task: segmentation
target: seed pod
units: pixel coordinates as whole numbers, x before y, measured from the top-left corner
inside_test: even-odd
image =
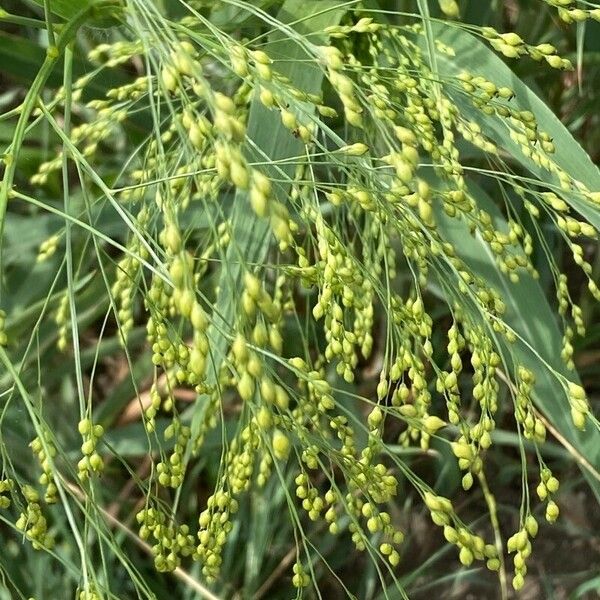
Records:
[[[254,394],[255,386],[254,381],[250,374],[245,371],[242,375],[238,383],[238,391],[240,395],[243,400],[247,401],[251,400]]]
[[[289,406],[289,397],[287,393],[280,385],[275,385],[275,402],[278,407],[282,410],[287,410]]]
[[[383,379],[378,383],[377,388],[377,396],[378,400],[383,400],[386,396],[388,392],[389,386],[387,380]]]
[[[296,117],[293,112],[286,109],[281,110],[281,119],[282,123],[287,129],[291,130],[295,130],[298,124]]]
[[[373,18],[363,17],[352,27],[352,30],[359,33],[371,32],[375,32],[379,28],[379,24],[373,23]]]
[[[249,74],[248,65],[246,58],[245,51],[241,46],[233,46],[230,51],[230,57],[231,61],[232,69],[237,76],[244,78]]]
[[[87,455],[91,455],[94,450],[94,448],[95,444],[94,444],[93,440],[89,439],[82,444],[81,449],[82,454]]]
[[[256,418],[258,424],[261,429],[266,430],[272,426],[273,420],[272,414],[270,410],[263,406],[260,410]]]
[[[341,51],[337,48],[333,46],[321,46],[317,49],[319,50],[324,61],[328,68],[337,71],[343,69],[344,64],[343,57]]]
[[[415,418],[417,415],[417,410],[415,406],[411,404],[404,404],[398,408],[398,411],[403,417],[408,418]]]
[[[445,525],[443,530],[443,534],[445,538],[448,542],[452,544],[456,544],[458,541],[459,537],[457,532],[456,529],[449,525]]]
[[[459,555],[459,559],[462,564],[466,566],[470,566],[473,562],[474,558],[473,554],[471,550],[464,545],[460,550]]]
[[[498,44],[497,49],[505,56],[509,58],[517,58],[520,54],[518,48],[508,44]]]
[[[464,490],[468,490],[472,487],[474,482],[472,473],[471,472],[467,472],[463,477],[461,483]]]
[[[441,501],[440,497],[436,496],[430,492],[425,492],[424,497],[424,501],[427,507],[432,511],[443,511],[443,504]]]
[[[535,538],[538,532],[538,524],[535,518],[531,514],[526,517],[525,523],[525,527],[529,535],[533,538]]]
[[[493,559],[488,559],[486,563],[487,568],[491,571],[498,571],[500,568],[500,564],[501,566],[500,560],[497,558],[491,558]]]
[[[561,69],[563,68],[563,64],[562,60],[559,56],[555,55],[549,55],[544,57],[549,65],[554,68]]]
[[[78,425],[78,430],[81,435],[85,435],[89,434],[92,428],[92,424],[90,420],[86,418],[81,420]]]
[[[522,529],[514,535],[514,543],[515,547],[518,551],[522,551],[526,548],[528,541],[528,535],[526,530]]]
[[[191,324],[195,331],[205,331],[208,326],[208,319],[206,314],[203,308],[196,302],[195,302],[191,311],[190,318]]]
[[[512,585],[515,590],[518,591],[523,587],[524,583],[524,578],[522,574],[521,573],[517,573],[514,577],[512,581]]]
[[[195,302],[194,293],[191,289],[185,289],[180,293],[177,305],[180,314],[184,317],[189,318]]]
[[[269,328],[269,343],[273,349],[279,354],[281,354],[283,346],[283,338],[277,326],[274,325]]]
[[[247,189],[249,184],[249,177],[248,170],[246,166],[244,161],[232,159],[230,166],[230,174],[231,180],[235,186],[241,189]]]
[[[399,141],[405,144],[413,146],[417,146],[417,139],[414,133],[409,129],[404,127],[398,126],[394,126],[394,133]]]
[[[256,276],[249,272],[246,272],[244,276],[244,284],[247,291],[251,298],[258,301],[262,291],[262,285],[260,281]]]
[[[536,492],[540,500],[543,501],[547,498],[548,494],[547,488],[543,482],[540,482],[536,488]]]
[[[256,186],[252,186],[249,193],[250,203],[254,211],[259,217],[263,217],[267,216],[268,212],[268,200],[267,196],[262,193]]]
[[[182,49],[179,49],[171,54],[171,59],[174,65],[176,70],[182,75],[187,76],[192,76],[194,71],[194,62],[186,51]]]
[[[275,386],[272,381],[268,376],[264,375],[261,379],[260,384],[260,394],[263,401],[267,403],[273,403],[276,398],[276,390]]]
[[[457,458],[461,458],[465,460],[469,461],[473,459],[473,452],[471,447],[465,443],[455,442],[451,444],[452,450],[454,454]]]
[[[556,493],[558,490],[560,485],[558,480],[555,476],[551,476],[546,483],[546,487],[549,493]]]
[[[254,61],[259,64],[268,65],[272,63],[272,61],[268,55],[263,51],[260,50],[250,51],[250,53]]]
[[[252,352],[247,363],[247,369],[250,374],[253,377],[257,379],[262,375],[263,365],[262,361],[256,353]]]
[[[195,348],[191,351],[188,365],[190,370],[196,375],[200,377],[204,374],[206,362],[206,357],[199,350]]]
[[[349,108],[345,108],[344,110],[346,121],[351,125],[358,128],[362,128],[363,126],[362,118],[359,112]]]
[[[376,429],[381,423],[383,419],[383,413],[379,406],[375,406],[370,413],[368,417],[368,423],[371,429]]]
[[[272,108],[275,104],[275,99],[273,94],[270,89],[265,87],[260,87],[260,100],[264,106],[268,108]]]
[[[460,14],[458,5],[456,0],[438,0],[439,5],[442,12],[447,16],[451,18],[457,18]]]
[[[275,429],[273,433],[272,442],[273,452],[276,458],[280,460],[285,460],[289,455],[291,447],[290,441],[286,435],[278,429]]]
[[[193,146],[199,149],[202,147],[205,138],[200,126],[195,122],[190,125],[188,132],[189,139]]]
[[[586,414],[583,413],[575,408],[571,408],[571,417],[574,425],[579,429],[583,431],[585,428],[586,418]]]
[[[104,465],[102,459],[99,454],[98,454],[94,452],[90,457],[89,460],[89,464],[92,470],[96,472],[100,471],[102,470]]]
[[[575,399],[584,400],[586,399],[586,394],[584,388],[581,386],[572,382],[568,382],[568,388],[570,396]]]
[[[356,143],[354,144],[340,147],[338,152],[346,154],[350,156],[361,156],[365,154],[365,153],[369,151],[369,147],[362,143]]]
[[[181,237],[179,232],[176,226],[171,222],[163,232],[164,236],[163,238],[165,247],[171,254],[175,254],[179,252],[181,248]]]
[[[550,500],[546,508],[546,512],[545,516],[547,521],[550,523],[554,523],[557,519],[559,515],[559,508],[557,504],[552,500]]]
[[[163,85],[165,89],[171,92],[175,91],[178,85],[178,79],[176,70],[170,65],[166,65],[161,72],[161,78]]]
[[[508,32],[500,35],[500,36],[505,43],[511,46],[520,46],[524,44],[522,38],[517,34],[513,32]]]
[[[429,434],[434,434],[440,429],[447,425],[445,421],[434,415],[426,417],[423,422],[424,428]]]
[[[234,356],[239,364],[243,364],[247,362],[248,358],[248,351],[245,338],[240,332],[236,336],[232,345],[232,351]]]

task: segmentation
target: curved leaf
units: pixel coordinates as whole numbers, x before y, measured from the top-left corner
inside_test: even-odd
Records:
[[[513,344],[504,346],[503,357],[509,366],[517,363],[530,369],[535,375],[534,399],[539,409],[560,433],[595,468],[600,467],[600,432],[593,426],[582,432],[574,427],[570,414],[570,407],[564,390],[551,369],[573,381],[577,380],[576,374],[568,371],[560,357],[562,338],[554,313],[539,283],[527,273],[521,270],[518,283],[513,283],[499,269],[489,246],[479,237],[471,234],[467,223],[463,220],[448,217],[442,210],[437,210],[437,224],[445,239],[454,245],[459,255],[475,273],[486,280],[501,296],[506,305],[506,311],[502,318],[515,332],[519,338]],[[506,230],[506,222],[492,200],[477,186],[471,185],[469,189],[480,205],[492,216],[495,229]],[[588,470],[582,469],[600,502],[600,481],[591,476]],[[474,317],[478,316],[473,306]],[[468,303],[462,305],[468,308]]]
[[[246,191],[240,189],[236,194],[231,216],[232,239],[234,243],[230,244],[221,269],[218,297],[215,304],[218,308],[219,314],[215,316],[216,323],[208,332],[215,371],[225,356],[228,342],[222,331],[230,331],[235,317],[240,290],[245,269],[240,259],[247,264],[264,261],[272,239],[268,222],[255,214],[250,205]],[[280,182],[274,186],[274,193],[281,200],[285,199],[290,187],[296,163],[290,162],[278,165],[282,160],[302,154],[303,144],[282,124],[279,111],[266,109],[256,94],[250,108],[247,133],[246,155],[252,161],[264,162],[263,173]],[[306,49],[279,28],[269,36],[268,53],[273,60],[281,59],[281,63],[276,63],[279,73],[287,77],[293,85],[307,93],[317,93],[321,89],[324,73],[313,61],[307,61]],[[305,1],[301,0],[286,0],[278,14],[277,20],[303,35],[310,35],[312,44],[324,41],[323,30],[328,26],[337,24],[347,9],[345,4],[336,0]],[[192,437],[201,420],[201,410],[196,410],[192,423]]]
[[[516,93],[511,105],[534,113],[541,130],[546,132],[553,138],[556,149],[552,159],[575,179],[586,184],[591,191],[600,191],[600,172],[591,159],[547,105],[526,85],[509,68],[491,49],[472,35],[461,29],[437,23],[430,23],[436,39],[454,50],[455,57],[438,50],[436,54],[439,70],[445,82],[465,71],[477,76],[484,77],[499,87],[507,86]],[[444,90],[455,103],[462,115],[481,124],[483,133],[493,140],[530,172],[541,179],[558,185],[557,178],[537,165],[521,151],[520,146],[507,135],[506,125],[500,117],[483,115],[456,86],[444,84]],[[562,195],[566,201],[600,231],[600,210],[582,199],[579,195],[562,191]],[[426,42],[420,41],[424,49]]]
[[[67,21],[71,20],[83,10],[89,8],[98,3],[93,0],[49,0],[48,4],[51,12],[56,15]],[[91,24],[95,27],[110,27],[115,25],[116,23],[113,19],[98,15],[96,17],[92,12],[91,17]],[[44,8],[44,0],[34,0],[34,2]],[[118,6],[115,2],[115,7]]]

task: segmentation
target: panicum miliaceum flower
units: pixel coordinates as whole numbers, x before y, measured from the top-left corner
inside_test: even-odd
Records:
[[[599,214],[600,192],[574,177],[557,156],[553,137],[520,93],[464,56],[457,30],[473,46],[476,36],[508,58],[542,61],[547,68],[572,68],[551,44],[530,44],[515,33],[430,21],[422,1],[418,13],[393,17],[353,3],[286,2],[301,23],[289,27],[250,3],[189,1],[176,19],[164,16],[153,3],[131,0],[123,7],[121,40],[97,45],[88,54],[95,69],[57,93],[47,108],[58,120],[68,100],[78,119],[69,134],[68,157],[78,165],[81,184],[98,198],[92,205],[118,207],[130,232],[113,265],[101,267],[110,284],[111,307],[125,349],[136,323],[145,323],[154,377],[142,417],[155,449],[152,468],[139,484],[147,497],[137,515],[140,537],[151,545],[157,570],[166,572],[198,560],[206,582],[219,581],[224,552],[246,493],[276,481],[293,491],[287,499],[298,552],[290,574],[297,589],[311,585],[316,555],[303,532],[305,520],[322,522],[332,535],[343,535],[380,565],[380,577],[399,585],[393,571],[402,559],[404,532],[393,503],[412,486],[464,565],[480,561],[505,576],[504,552],[514,553],[514,589],[522,587],[537,530],[535,488],[548,522],[556,520],[559,510],[554,498],[559,485],[540,453],[551,417],[537,401],[536,381],[551,379],[553,391],[578,429],[599,427],[573,369],[573,336],[586,334],[582,311],[569,294],[569,282],[550,254],[541,229],[555,228],[580,267],[592,298],[600,298],[583,245],[598,232],[583,215]],[[493,494],[486,478],[486,453],[493,444],[497,418],[509,404],[515,431],[532,451],[524,464],[519,530],[504,543]],[[516,323],[510,290],[537,278],[541,255],[554,281],[563,331],[562,368],[537,352]],[[47,503],[58,501],[57,490],[78,473],[83,494],[92,493],[94,479],[107,469],[102,429],[86,413],[78,425],[83,444],[78,458],[56,455],[57,440],[38,437],[30,445],[40,461]],[[397,449],[414,445],[426,452],[433,442],[449,446],[462,473],[462,488],[483,491],[492,524],[466,525],[451,502],[412,470],[410,455]],[[180,494],[190,494],[208,438],[223,445],[215,489],[199,502],[197,519],[183,524],[178,513]],[[33,489],[28,489],[17,525],[37,548],[50,545],[44,506]],[[210,11],[229,6],[263,25],[263,35],[245,37],[245,30],[208,17]],[[54,303],[60,351],[68,351],[72,320],[68,291]],[[106,148],[135,145],[120,173],[100,167]],[[548,0],[566,22],[599,17],[599,10]],[[39,166],[31,185],[51,185],[63,164],[63,151]],[[126,83],[94,98],[95,78],[112,70],[130,74]],[[62,245],[62,231],[40,244],[39,261],[48,260]],[[18,488],[11,480],[1,480],[3,508]],[[177,400],[183,388],[198,395],[190,409]],[[102,585],[88,584],[80,597],[102,597]],[[456,2],[439,0],[448,17],[459,16]],[[435,315],[438,300],[449,308],[445,322]],[[4,332],[5,314],[0,312],[0,345],[11,342]],[[131,122],[139,129],[133,142],[122,133]],[[93,222],[93,213],[82,211],[76,218]]]

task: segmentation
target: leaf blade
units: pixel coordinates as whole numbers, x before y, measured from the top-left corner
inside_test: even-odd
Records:
[[[554,140],[556,151],[552,158],[557,164],[575,179],[586,184],[591,191],[600,190],[600,171],[585,151],[547,105],[524,83],[515,74],[495,53],[469,33],[438,23],[431,23],[435,38],[454,50],[456,55],[451,57],[438,49],[436,54],[440,69],[446,80],[457,76],[464,71],[485,77],[499,87],[504,86],[511,88],[515,93],[515,99],[510,103],[515,107],[533,112],[537,119],[540,129],[548,133]],[[456,104],[463,115],[480,123],[486,135],[502,147],[527,170],[543,181],[548,179],[557,185],[557,178],[539,166],[531,159],[524,155],[519,145],[507,136],[506,127],[501,118],[485,115],[485,122],[481,112],[465,99],[465,95],[446,83],[444,85],[445,91]],[[582,199],[577,193],[561,191],[564,200],[600,230],[600,210]]]

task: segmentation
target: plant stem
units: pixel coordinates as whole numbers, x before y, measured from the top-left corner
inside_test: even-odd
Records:
[[[58,57],[57,49],[54,48],[56,55],[49,52],[43,64],[35,78],[24,100],[19,118],[16,125],[14,134],[11,145],[11,152],[5,155],[5,161],[6,167],[0,188],[0,273],[2,273],[2,244],[5,216],[7,208],[8,200],[12,187],[18,159],[19,152],[23,141],[28,119],[35,106],[36,99],[57,61]],[[0,286],[0,294],[2,289]]]
[[[56,44],[53,25],[52,22],[52,17],[51,12],[49,6],[49,0],[44,0],[44,8],[45,20],[48,38],[49,44],[51,46],[55,46]]]
[[[124,523],[104,508],[98,505],[97,509],[109,523],[120,530],[131,539],[150,556],[152,556],[152,548]],[[198,581],[180,566],[173,571],[173,575],[182,581],[202,598],[209,600],[222,600]],[[67,486],[74,495],[78,496],[80,500],[84,499],[85,495],[81,489],[74,484],[67,483]]]
[[[504,558],[503,542],[497,512],[497,507],[495,498],[489,488],[484,472],[480,471],[478,477],[489,512],[491,524],[494,532],[495,545],[498,553],[498,558],[500,562],[499,576],[502,600],[508,600],[508,590],[506,570]]]
[[[75,293],[73,283],[73,265],[71,231],[71,222],[65,217],[65,225],[67,286],[74,358],[76,366],[76,377],[81,419],[84,415],[85,404],[79,346],[79,340],[75,301]],[[63,85],[65,93],[63,130],[66,136],[70,135],[71,121],[72,91],[73,49],[72,40],[65,49],[64,56],[64,64]],[[69,195],[69,180],[68,169],[69,155],[67,146],[63,143],[62,161],[63,204],[65,215],[69,215],[70,208]],[[89,584],[86,559],[82,556],[81,566],[84,589],[89,591]]]
[[[50,46],[47,51],[45,60],[32,83],[21,106],[21,112],[15,128],[14,135],[10,146],[11,150],[4,158],[6,167],[0,187],[0,275],[2,272],[2,243],[5,219],[9,199],[14,181],[19,155],[27,127],[28,120],[36,105],[37,98],[65,48],[74,37],[79,28],[86,20],[91,11],[105,5],[111,7],[115,4],[110,0],[100,0],[85,7],[65,26],[58,39],[56,45]],[[1,299],[2,288],[0,285],[0,301]]]
[[[10,13],[1,8],[0,9],[0,22],[3,22],[18,25],[40,29],[45,29],[47,25],[44,21],[38,19],[16,15]]]
[[[0,346],[0,363],[2,363],[13,380],[15,385],[21,396],[31,421],[34,425],[37,435],[43,448],[53,473],[57,475],[54,479],[59,497],[60,497],[65,514],[75,540],[83,564],[86,559],[86,555],[84,545],[79,532],[78,526],[67,497],[66,491],[63,487],[59,472],[55,465],[54,461],[46,440],[42,426],[34,409],[33,401],[21,379],[19,373],[12,363],[8,355],[2,346]]]

